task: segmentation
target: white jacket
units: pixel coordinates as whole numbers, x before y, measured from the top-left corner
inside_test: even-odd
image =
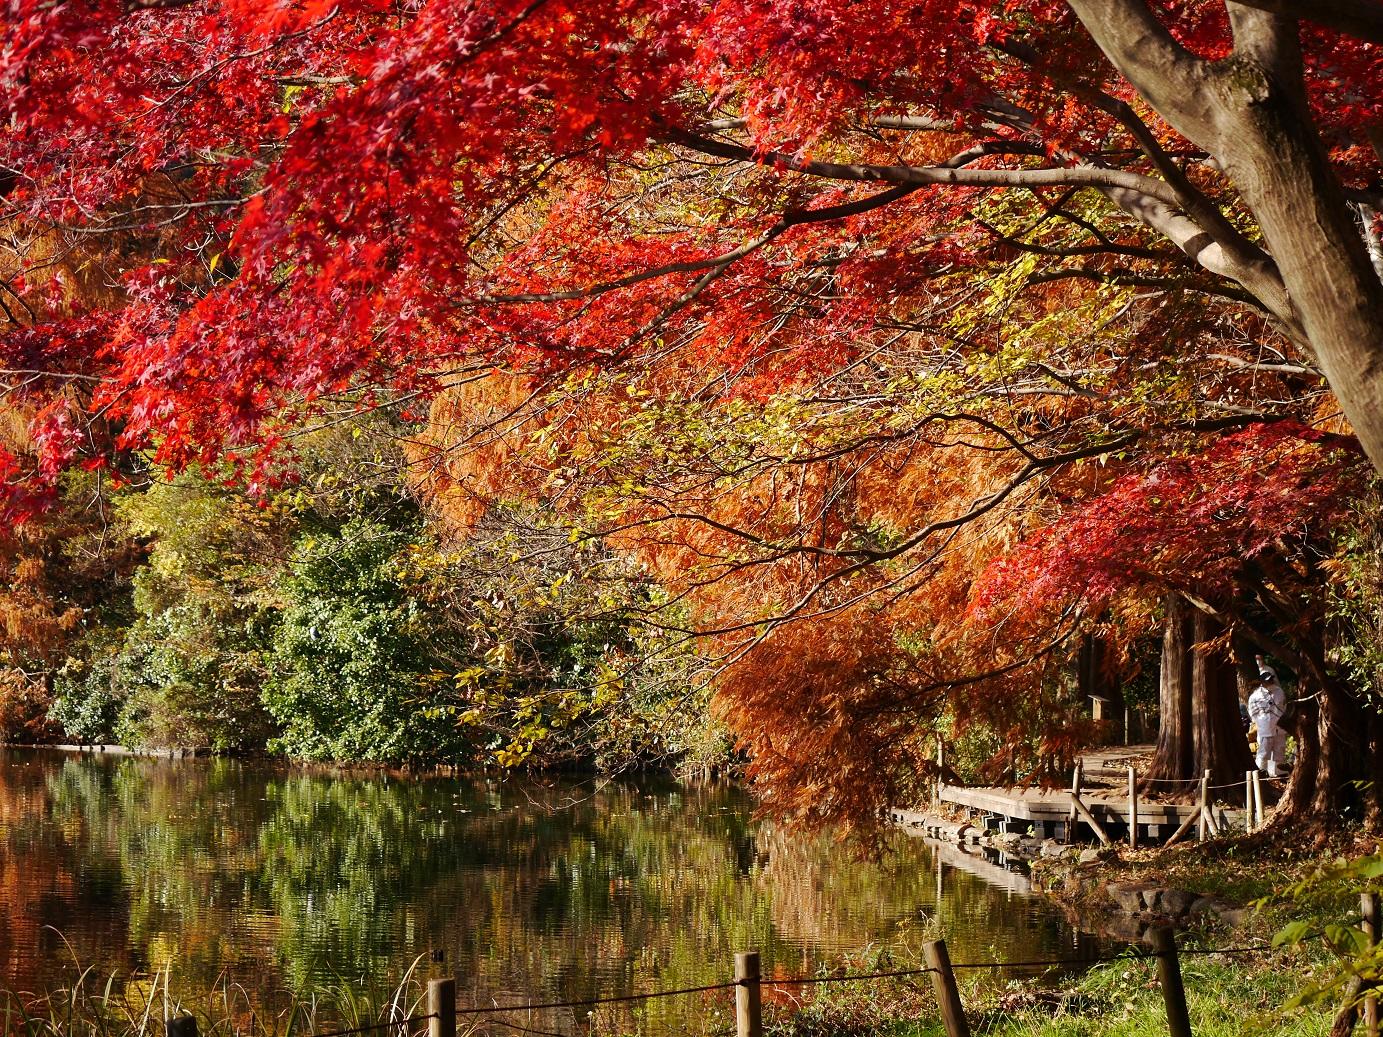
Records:
[[[1275,682],[1261,685],[1249,696],[1247,707],[1250,718],[1255,724],[1260,737],[1267,737],[1275,734],[1286,707],[1285,693],[1279,683]]]

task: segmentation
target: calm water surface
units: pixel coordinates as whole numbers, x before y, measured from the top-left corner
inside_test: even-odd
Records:
[[[0,978],[11,989],[38,991],[71,981],[74,958],[103,972],[146,973],[168,964],[175,989],[204,990],[224,977],[265,993],[365,977],[382,983],[399,977],[418,956],[444,954],[445,964],[421,966],[456,973],[462,1002],[477,1004],[586,998],[721,982],[730,977],[735,950],[759,948],[767,974],[798,975],[884,948],[914,957],[930,921],[940,926],[955,961],[1087,959],[1104,949],[1067,927],[1044,901],[1008,891],[935,859],[923,842],[902,837],[884,864],[863,864],[828,840],[798,838],[754,818],[745,793],[725,785],[605,784],[511,779],[500,782],[337,775],[221,760],[167,761],[14,750],[0,752]],[[724,997],[708,995],[622,1006],[615,1023],[652,1032],[711,1030],[706,1021]],[[566,1033],[587,1027],[583,1011],[538,1021]]]

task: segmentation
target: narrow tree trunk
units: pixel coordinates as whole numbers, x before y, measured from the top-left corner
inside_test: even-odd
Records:
[[[1368,774],[1364,788],[1364,822],[1366,831],[1374,835],[1383,830],[1383,717],[1376,708],[1365,702],[1364,709],[1368,735],[1367,758],[1366,763]]]
[[[1121,686],[1108,667],[1107,652],[1104,640],[1096,635],[1088,634],[1083,636],[1077,659],[1077,684],[1081,696],[1093,702],[1092,715],[1105,723],[1101,733],[1106,744],[1118,743],[1124,737],[1124,700]]]
[[[1275,826],[1284,823],[1294,825],[1309,814],[1320,763],[1320,756],[1316,733],[1318,712],[1315,701],[1298,705],[1292,725],[1297,750],[1294,765],[1273,820]]]
[[[1235,631],[1231,641],[1237,680],[1237,690],[1240,701],[1245,704],[1259,682],[1259,667],[1256,658],[1261,649],[1254,640],[1245,633],[1243,626],[1238,626]]]

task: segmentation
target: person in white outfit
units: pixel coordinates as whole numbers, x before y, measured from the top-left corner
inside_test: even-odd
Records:
[[[1258,747],[1256,757],[1256,765],[1270,777],[1277,777],[1284,760],[1286,736],[1280,724],[1286,707],[1286,696],[1274,670],[1263,664],[1260,658],[1260,684],[1249,696],[1247,706],[1250,719],[1256,726]]]

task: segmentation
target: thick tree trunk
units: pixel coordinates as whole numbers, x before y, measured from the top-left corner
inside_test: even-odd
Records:
[[[1155,754],[1145,778],[1152,782],[1164,783],[1190,780],[1194,765],[1194,740],[1192,734],[1192,683],[1191,650],[1194,627],[1186,602],[1178,594],[1167,598],[1159,683],[1159,730]],[[1169,788],[1165,785],[1159,785],[1164,792]]]
[[[1160,718],[1158,744],[1147,776],[1152,791],[1176,791],[1178,781],[1185,792],[1209,769],[1213,785],[1242,782],[1244,773],[1252,764],[1239,711],[1239,691],[1235,664],[1211,650],[1195,648],[1212,640],[1221,631],[1211,618],[1190,608],[1181,596],[1174,596],[1167,601],[1159,691]]]
[[[1317,134],[1301,80],[1301,59],[1294,22],[1230,3],[1237,46],[1232,69],[1219,80],[1224,99],[1218,153],[1258,219],[1326,378],[1374,464],[1383,470],[1383,285],[1374,269],[1363,238]]]
[[[1295,703],[1292,727],[1297,749],[1296,759],[1283,798],[1274,815],[1274,825],[1301,830],[1324,830],[1341,820],[1361,822],[1375,831],[1380,817],[1380,774],[1383,770],[1383,742],[1379,741],[1383,728],[1376,710],[1362,702],[1334,679],[1326,679],[1315,694]],[[1305,679],[1299,691],[1308,691],[1311,682]]]
[[[1320,690],[1316,714],[1316,740],[1319,746],[1319,758],[1311,809],[1316,816],[1352,814],[1361,820],[1365,801],[1365,784],[1372,776],[1374,770],[1370,756],[1367,719],[1358,699],[1332,679]]]
[[[1180,187],[1204,232],[1196,247],[1181,246],[1203,267],[1212,259],[1249,290],[1314,356],[1370,459],[1383,472],[1383,288],[1320,139],[1306,96],[1295,22],[1236,2],[1227,3],[1235,38],[1234,53],[1214,62],[1190,52],[1171,36],[1145,0],[1067,0],[1103,51],[1155,110],[1177,130],[1215,156],[1256,217],[1272,256],[1261,255],[1213,211],[1203,210],[1195,191]]]
[[[1211,771],[1211,784],[1220,785],[1243,782],[1245,771],[1253,765],[1240,717],[1238,684],[1235,664],[1214,652],[1202,650],[1194,652],[1192,688],[1193,769],[1196,776]],[[1204,613],[1196,612],[1193,626],[1195,643],[1203,645],[1222,632],[1222,628]]]

